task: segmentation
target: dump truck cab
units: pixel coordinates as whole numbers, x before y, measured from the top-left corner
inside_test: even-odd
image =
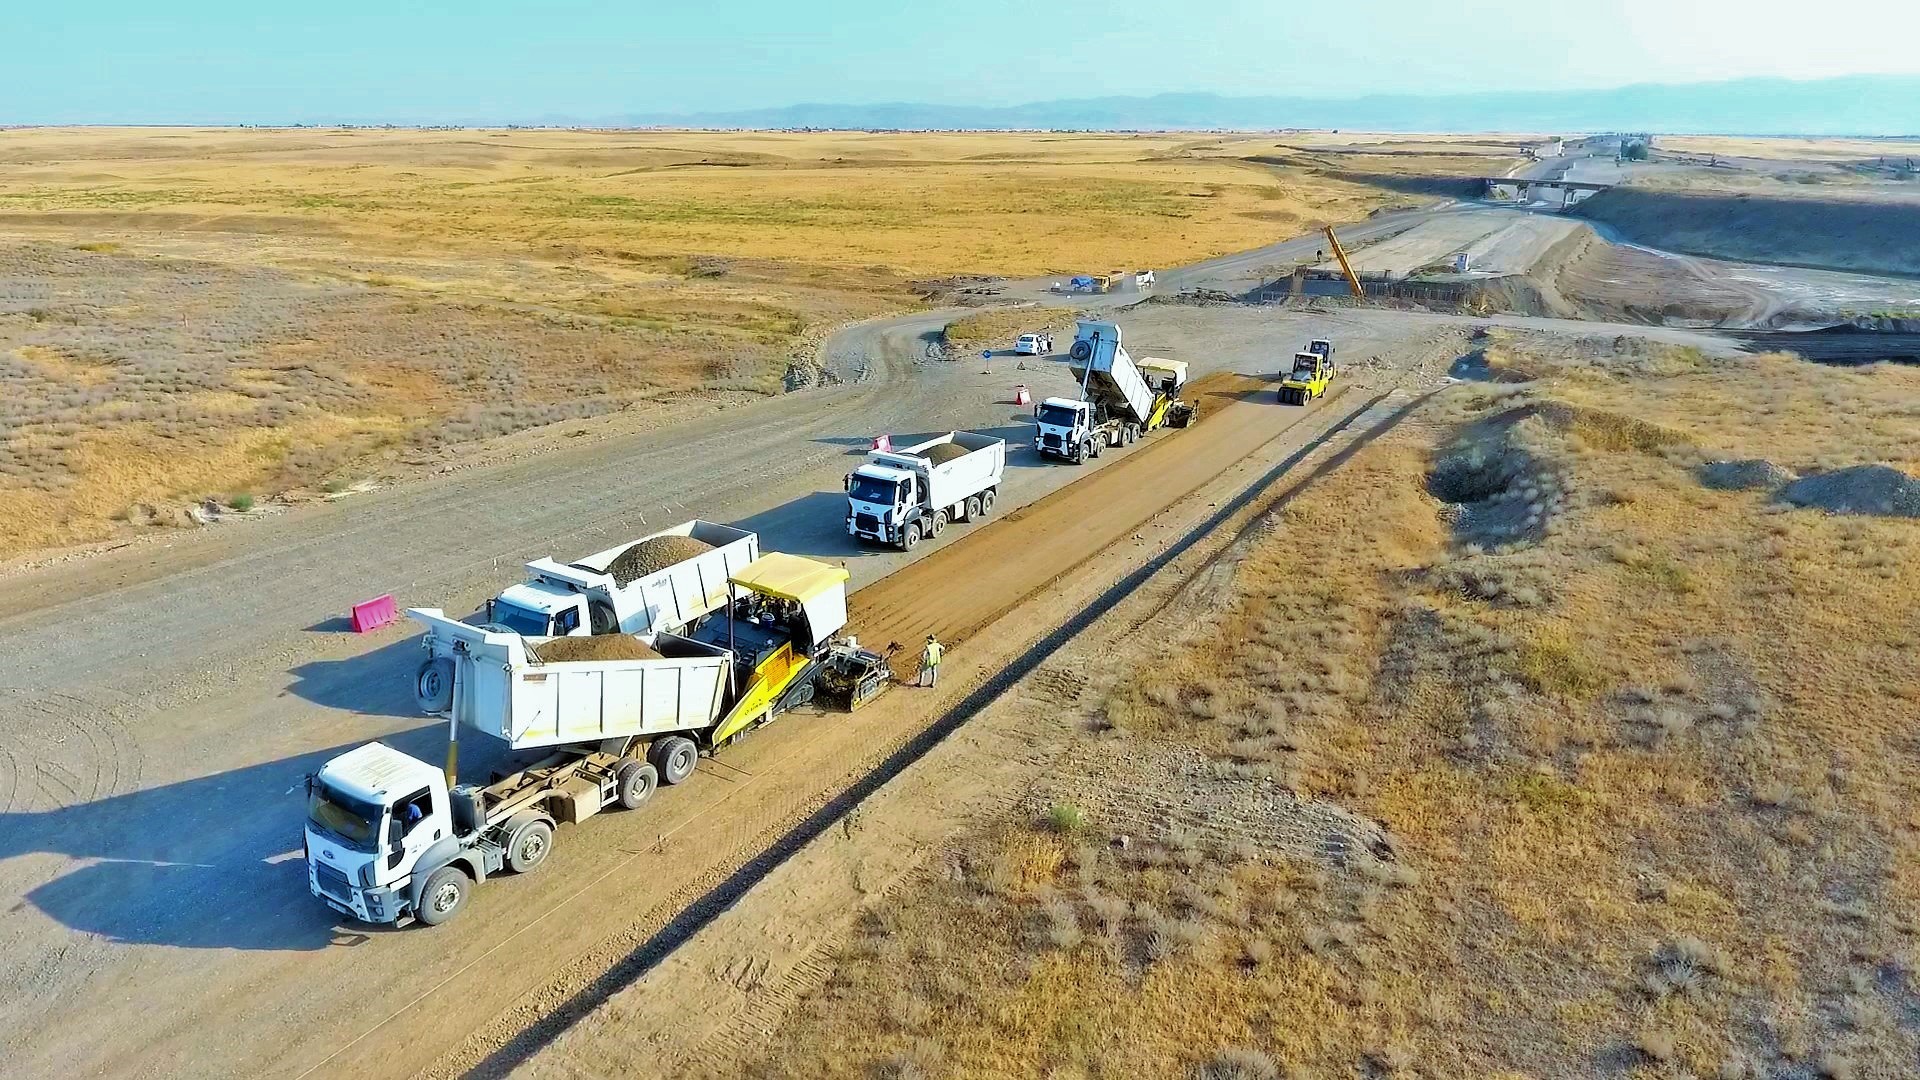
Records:
[[[413,913],[421,902],[414,884],[416,870],[436,847],[458,846],[448,786],[442,770],[375,741],[329,760],[308,782],[308,815],[304,833],[311,892],[339,912],[370,923],[392,923]]]
[[[1303,350],[1294,355],[1292,368],[1282,379],[1278,395],[1280,402],[1302,406],[1313,399],[1324,395],[1332,379],[1332,362],[1318,353]]]
[[[1093,431],[1096,426],[1094,402],[1058,397],[1047,397],[1035,407],[1036,429],[1035,445],[1041,452],[1076,462],[1097,456],[1103,441],[1094,438]]]
[[[575,636],[590,633],[591,618],[588,596],[543,582],[510,585],[486,604],[483,617],[484,624],[501,626],[527,637]]]
[[[857,536],[859,523],[870,523],[870,531],[877,538],[892,542],[900,536],[910,517],[917,517],[921,499],[915,472],[886,464],[870,463],[858,467],[847,478],[850,530]]]

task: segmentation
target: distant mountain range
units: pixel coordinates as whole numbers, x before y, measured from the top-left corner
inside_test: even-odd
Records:
[[[1766,78],[1691,84],[1642,84],[1602,90],[1480,92],[1439,95],[1372,95],[1354,98],[1236,97],[1197,93],[1063,100],[1002,107],[899,103],[861,105],[801,104],[777,108],[683,114],[637,113],[594,121],[615,126],[786,129],[792,128],[966,130],[1264,130],[1295,128],[1443,132],[1495,131],[1692,133],[1883,136],[1920,134],[1920,76],[1865,76],[1806,81]]]

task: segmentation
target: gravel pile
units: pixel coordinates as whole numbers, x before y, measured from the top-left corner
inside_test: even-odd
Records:
[[[1770,490],[1779,488],[1794,481],[1796,476],[1789,470],[1764,459],[1742,459],[1710,462],[1701,467],[1700,480],[1707,487],[1722,490]]]
[[[1780,498],[1792,505],[1820,509],[1835,513],[1920,518],[1920,481],[1902,471],[1883,465],[1862,465],[1806,477],[1787,485],[1780,493]]]
[[[644,660],[661,658],[661,654],[634,638],[623,634],[556,638],[530,648],[536,661],[543,664],[579,661]]]
[[[935,445],[927,450],[924,455],[937,465],[945,463],[965,456],[968,452],[965,448],[950,442]]]
[[[635,580],[713,550],[713,545],[689,537],[671,535],[647,539],[628,548],[613,560],[607,569],[618,585],[623,587]]]

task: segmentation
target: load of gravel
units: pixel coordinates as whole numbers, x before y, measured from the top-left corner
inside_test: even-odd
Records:
[[[662,655],[635,638],[622,634],[555,638],[530,648],[536,662],[543,664],[580,661],[637,660],[659,659]]]
[[[1764,459],[1741,459],[1709,462],[1701,467],[1700,474],[1701,482],[1707,487],[1722,490],[1770,490],[1779,488],[1794,481],[1796,475],[1789,470]]]
[[[1833,513],[1920,518],[1920,481],[1904,472],[1885,465],[1861,465],[1805,477],[1787,485],[1780,491],[1780,498],[1792,505],[1825,510]]]
[[[713,550],[713,545],[687,536],[669,535],[646,539],[631,546],[611,561],[608,570],[618,585],[623,587],[640,578]]]
[[[945,463],[963,457],[969,452],[964,447],[952,442],[944,442],[931,447],[923,454],[936,465]]]

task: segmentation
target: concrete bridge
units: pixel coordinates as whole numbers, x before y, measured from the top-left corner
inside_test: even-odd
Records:
[[[1608,184],[1557,179],[1540,179],[1517,177],[1486,177],[1484,181],[1489,200],[1528,203],[1545,203],[1563,209],[1570,207],[1613,185]]]

